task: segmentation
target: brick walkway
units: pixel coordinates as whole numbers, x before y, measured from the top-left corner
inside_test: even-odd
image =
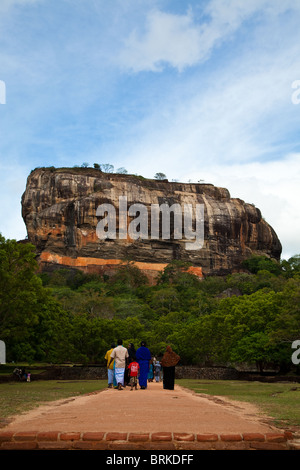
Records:
[[[41,406],[34,410],[18,417],[5,428],[0,429],[0,449],[97,449],[110,450],[125,449],[129,450],[230,449],[291,449],[297,447],[291,433],[284,432],[271,426],[265,417],[258,415],[256,410],[250,405],[197,395],[176,385],[174,391],[164,390],[161,383],[150,383],[147,390],[130,391],[129,387],[121,391],[110,389]]]

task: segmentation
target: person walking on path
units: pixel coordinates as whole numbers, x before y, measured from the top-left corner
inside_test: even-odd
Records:
[[[111,357],[109,365],[111,364],[114,359],[115,361],[115,374],[116,378],[117,386],[119,390],[122,390],[124,385],[124,376],[126,364],[126,360],[129,356],[128,351],[122,344],[122,340],[119,339],[117,343],[119,345],[115,348],[114,348],[111,354]]]
[[[147,383],[149,368],[149,366],[151,358],[151,354],[144,341],[141,341],[141,346],[137,349],[136,354],[136,359],[139,364],[140,368],[139,384],[141,389],[146,389],[147,387]]]
[[[136,361],[136,351],[134,346],[133,343],[129,343],[128,348],[127,348],[129,356],[127,360],[127,364],[130,365],[131,362]],[[126,368],[125,372],[125,376],[124,380],[125,386],[130,384],[130,369],[128,368]]]
[[[128,366],[129,373],[130,379],[131,391],[133,390],[133,386],[137,391],[137,381],[139,370],[140,369],[139,365],[136,361],[132,361]]]
[[[154,366],[155,380],[157,382],[161,381],[160,380],[161,366],[161,365],[159,361],[156,361]]]
[[[154,374],[154,369],[153,362],[151,359],[149,366],[148,378],[148,382],[153,382]]]
[[[115,344],[113,342],[111,345],[111,349],[108,350],[105,355],[105,360],[107,361],[107,365],[108,383],[108,387],[111,388],[113,387],[114,377],[114,359],[111,364],[110,358],[111,360],[111,354],[114,348],[115,348]]]
[[[175,367],[178,363],[180,359],[180,356],[175,353],[172,349],[171,346],[167,346],[166,350],[161,361],[161,364],[163,368],[163,388],[165,389],[174,390],[175,374]]]

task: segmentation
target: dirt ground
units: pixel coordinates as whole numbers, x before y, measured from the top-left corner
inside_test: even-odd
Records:
[[[94,431],[115,432],[162,432],[199,433],[266,433],[276,431],[276,428],[271,425],[268,417],[261,414],[253,405],[239,402],[232,402],[224,398],[198,395],[177,385],[173,391],[163,389],[162,383],[149,383],[146,390],[130,390],[129,386],[122,390],[108,389],[79,397],[61,400],[42,405],[31,411],[17,416],[0,431],[38,431],[90,432]]]

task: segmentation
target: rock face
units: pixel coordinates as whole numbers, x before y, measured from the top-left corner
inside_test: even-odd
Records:
[[[22,215],[27,228],[28,240],[36,246],[41,266],[57,264],[79,268],[87,271],[106,272],[121,262],[132,261],[144,271],[151,275],[161,270],[173,260],[188,261],[191,265],[190,270],[198,275],[223,274],[240,271],[242,261],[252,254],[263,254],[276,259],[280,259],[281,245],[276,234],[267,222],[263,220],[259,209],[239,199],[231,198],[228,190],[208,184],[190,184],[146,179],[138,176],[103,173],[99,169],[85,168],[43,168],[32,171],[28,178],[25,192],[22,197]],[[197,206],[203,209],[204,221],[202,222],[204,238],[202,246],[196,249],[187,249],[187,241],[183,235],[179,239],[176,230],[178,219],[170,218],[171,238],[162,240],[162,224],[156,240],[151,235],[152,223],[151,212],[153,207],[160,208],[163,203],[170,208],[175,204],[182,209],[182,234],[186,225],[183,218],[184,204],[189,204],[194,210]],[[109,232],[104,240],[98,237],[105,224],[107,212],[100,213],[99,208],[105,209],[105,203],[115,211],[115,239]],[[146,218],[148,225],[148,239],[144,233],[136,240],[128,228],[135,227],[135,234],[145,223],[145,219],[139,218],[143,211],[131,214],[130,209],[135,204],[142,204],[147,213]],[[194,211],[194,234],[197,229]]]

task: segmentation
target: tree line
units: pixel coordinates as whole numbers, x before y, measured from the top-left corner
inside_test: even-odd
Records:
[[[268,363],[285,371],[300,368],[292,363],[292,342],[300,339],[300,255],[278,262],[262,256],[253,256],[244,263],[244,272],[223,276],[212,276],[202,280],[187,272],[188,265],[179,261],[172,262],[159,275],[155,284],[150,284],[146,276],[129,261],[110,276],[86,274],[78,270],[61,268],[48,272],[39,273],[34,245],[7,239],[0,235],[0,339],[6,342],[7,362],[16,361],[61,363],[66,361],[89,364],[104,364],[104,355],[109,345],[120,336],[127,343],[139,344],[142,340],[146,341],[153,355],[160,357],[169,343],[180,356],[182,364],[201,365],[233,365],[241,363],[254,364],[262,371]]]
[[[114,165],[107,163],[104,164],[94,163],[93,166],[96,169],[100,170],[105,173],[127,174],[128,174],[127,168],[121,167],[115,170]],[[165,174],[161,172],[157,172],[154,176],[155,179],[159,180],[163,180],[167,178]],[[81,166],[82,168],[86,168],[90,167],[88,162],[84,162]]]

